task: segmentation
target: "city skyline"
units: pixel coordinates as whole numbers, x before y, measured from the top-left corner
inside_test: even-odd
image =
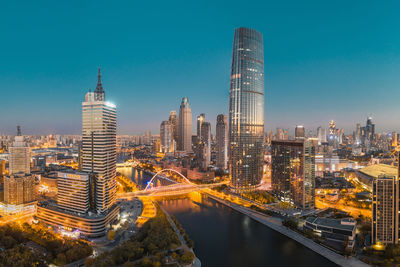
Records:
[[[95,86],[95,71],[100,66],[103,71],[103,82],[108,89],[108,99],[120,107],[119,134],[139,134],[147,131],[158,132],[159,124],[171,110],[178,111],[180,99],[186,97],[190,98],[194,122],[197,115],[204,113],[213,126],[218,114],[227,114],[228,107],[231,37],[235,28],[242,26],[255,28],[265,36],[265,129],[269,131],[279,127],[292,129],[299,124],[314,130],[319,126],[326,127],[331,119],[350,134],[358,123],[363,123],[371,114],[378,131],[400,130],[398,126],[388,119],[396,112],[396,100],[400,95],[397,87],[400,82],[397,74],[400,70],[399,57],[396,48],[400,46],[400,39],[390,31],[399,25],[395,12],[397,3],[383,5],[368,3],[361,4],[340,2],[331,5],[315,2],[301,4],[293,3],[285,5],[258,2],[260,8],[240,7],[244,12],[242,17],[233,16],[240,6],[215,3],[211,11],[209,3],[205,3],[193,17],[184,14],[173,4],[168,8],[172,13],[166,15],[159,8],[151,14],[139,12],[149,7],[145,4],[123,4],[109,8],[103,3],[62,6],[54,4],[50,7],[54,12],[46,13],[28,2],[23,9],[10,2],[0,20],[3,25],[13,25],[4,31],[5,39],[14,41],[2,43],[0,71],[0,85],[5,99],[0,112],[9,116],[0,116],[1,134],[12,134],[17,124],[23,125],[25,134],[78,134],[80,125],[74,118],[80,114],[78,96]],[[151,21],[154,15],[165,19],[163,26]],[[15,23],[16,11],[26,19]],[[77,22],[68,20],[71,14],[78,18]],[[211,21],[203,22],[202,17],[209,17]],[[212,16],[223,12],[224,17]],[[26,47],[26,39],[33,40]],[[18,101],[24,102],[23,106],[17,105]],[[128,12],[137,11],[133,16]],[[182,25],[182,20],[189,22]]]

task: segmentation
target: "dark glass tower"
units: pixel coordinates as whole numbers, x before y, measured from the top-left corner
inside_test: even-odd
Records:
[[[263,145],[264,123],[264,66],[263,43],[262,34],[252,29],[246,28],[239,28],[235,30],[234,36],[232,60],[231,71],[230,94],[229,119],[229,161],[231,180],[231,186],[236,192],[250,191],[255,189],[262,179],[263,171]]]

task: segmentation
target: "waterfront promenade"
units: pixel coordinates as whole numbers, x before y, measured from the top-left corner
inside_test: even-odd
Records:
[[[225,205],[230,207],[235,210],[242,213],[259,222],[288,237],[296,241],[340,266],[353,267],[365,267],[369,265],[353,257],[349,257],[347,258],[333,251],[294,231],[293,231],[282,225],[280,218],[271,217],[250,209],[233,203],[204,192],[207,196]]]

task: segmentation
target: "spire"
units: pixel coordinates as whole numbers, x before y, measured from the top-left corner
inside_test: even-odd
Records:
[[[103,93],[104,92],[101,81],[101,70],[99,67],[98,72],[98,80],[96,88],[96,92],[101,93]]]
[[[101,77],[101,70],[99,67],[98,72],[98,80],[97,85],[95,91],[95,99],[98,101],[104,101],[105,97],[105,93],[102,86]]]
[[[22,135],[21,130],[21,128],[18,124],[17,129],[17,136],[21,136]]]

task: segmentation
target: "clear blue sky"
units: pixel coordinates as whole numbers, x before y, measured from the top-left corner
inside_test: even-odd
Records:
[[[328,125],[329,120],[334,119],[338,127],[351,131],[357,122],[364,124],[367,116],[372,115],[379,131],[399,130],[400,92],[400,5],[398,1],[182,1],[131,1],[2,1],[0,7],[0,133],[15,133],[15,125],[20,124],[26,134],[64,133],[80,133],[81,103],[88,88],[95,89],[97,69],[100,65],[103,73],[103,83],[108,99],[117,105],[119,134],[143,133],[146,129],[158,134],[160,122],[167,118],[170,110],[178,110],[181,98],[187,95],[192,106],[193,118],[204,111],[214,130],[216,114],[228,112],[229,81],[233,32],[236,27],[243,26],[255,28],[264,34],[265,66],[265,118],[266,130],[278,127],[292,128],[297,124],[304,124],[307,129]]]

